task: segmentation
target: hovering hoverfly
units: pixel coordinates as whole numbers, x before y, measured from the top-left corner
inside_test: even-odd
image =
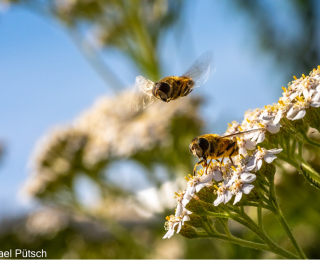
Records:
[[[167,102],[186,96],[192,92],[194,88],[198,87],[205,83],[208,78],[210,74],[210,71],[214,72],[215,68],[214,60],[212,51],[207,51],[202,54],[182,76],[172,76],[166,77],[154,83],[151,81],[141,76],[136,77],[135,85],[134,90],[134,96],[132,101],[131,108],[136,111],[143,109],[147,106],[153,103],[155,99],[158,99]]]
[[[196,168],[198,165],[202,165],[206,168],[208,166],[207,161],[208,159],[212,160],[213,159],[218,160],[216,159],[222,158],[221,163],[225,157],[229,157],[230,161],[233,162],[231,157],[238,155],[239,149],[237,141],[233,137],[239,136],[259,131],[264,129],[254,129],[250,130],[228,135],[224,136],[220,136],[216,134],[207,134],[194,138],[191,142],[189,146],[190,151],[193,155],[198,157],[199,161],[194,167],[193,175],[195,175]]]

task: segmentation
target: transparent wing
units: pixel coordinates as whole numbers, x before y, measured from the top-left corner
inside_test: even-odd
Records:
[[[254,129],[246,131],[240,132],[237,133],[224,136],[221,137],[226,138],[227,138],[235,136],[240,136],[253,133],[256,132],[265,130],[264,128],[260,128],[258,129]]]
[[[132,100],[130,105],[130,109],[136,111],[142,110],[143,109],[154,102],[155,98],[152,93],[152,91],[154,84],[153,82],[141,76],[137,76],[136,79],[134,88],[133,93]]]
[[[202,54],[192,65],[182,76],[186,76],[192,78],[195,82],[195,83],[194,87],[198,87],[205,83],[210,75],[214,73],[215,71],[216,66],[214,57],[213,52],[210,50]]]

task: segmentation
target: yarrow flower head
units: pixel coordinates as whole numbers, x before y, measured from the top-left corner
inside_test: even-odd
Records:
[[[181,227],[189,218],[192,208],[196,210],[195,214],[214,216],[219,216],[226,206],[229,212],[239,205],[250,205],[246,203],[265,203],[260,201],[267,197],[274,196],[274,193],[269,193],[265,186],[271,185],[275,171],[274,161],[277,157],[284,158],[290,153],[290,157],[295,156],[296,144],[302,140],[313,145],[306,135],[300,132],[308,130],[308,123],[320,130],[320,124],[317,120],[320,116],[320,111],[309,110],[320,107],[320,66],[311,72],[309,76],[304,76],[291,82],[287,88],[283,88],[284,92],[277,104],[268,105],[261,109],[250,110],[245,113],[244,120],[240,123],[233,121],[229,126],[225,134],[225,138],[229,138],[230,147],[234,147],[234,150],[228,150],[232,156],[227,163],[223,158],[215,162],[203,163],[203,169],[199,170],[195,176],[188,175],[186,191],[176,193],[177,203],[176,215],[167,218],[166,228],[168,231],[164,238],[168,238],[172,236],[175,230],[179,233]],[[311,179],[312,171],[304,175],[313,185],[320,185],[320,177],[318,183]],[[198,211],[194,204],[204,208]],[[304,167],[305,172],[312,168]],[[226,219],[228,215],[222,215],[220,216]],[[289,123],[295,120],[298,124]],[[207,203],[211,197],[211,204]],[[289,141],[283,138],[291,138]],[[210,157],[215,158],[216,154]],[[265,194],[260,197],[260,193]]]
[[[165,229],[168,230],[164,237],[162,238],[169,238],[172,236],[173,236],[175,229],[176,229],[176,232],[179,233],[181,229],[182,225],[184,225],[184,222],[190,220],[189,214],[193,213],[187,210],[184,210],[181,214],[180,216],[176,216],[172,215],[167,217],[167,221],[165,224]],[[175,228],[177,227],[177,229]]]

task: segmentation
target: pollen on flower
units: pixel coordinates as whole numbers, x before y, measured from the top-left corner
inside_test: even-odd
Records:
[[[303,78],[306,78],[305,74],[302,74]]]
[[[239,191],[242,185],[242,181],[237,179],[236,179],[229,189],[231,191],[235,193]]]
[[[296,80],[297,80],[297,77],[295,76],[292,77]]]

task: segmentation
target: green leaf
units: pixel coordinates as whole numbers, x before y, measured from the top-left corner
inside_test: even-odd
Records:
[[[320,189],[320,178],[319,173],[315,171],[312,167],[304,163],[299,165],[302,173],[308,182],[312,183],[310,184],[317,188]]]

